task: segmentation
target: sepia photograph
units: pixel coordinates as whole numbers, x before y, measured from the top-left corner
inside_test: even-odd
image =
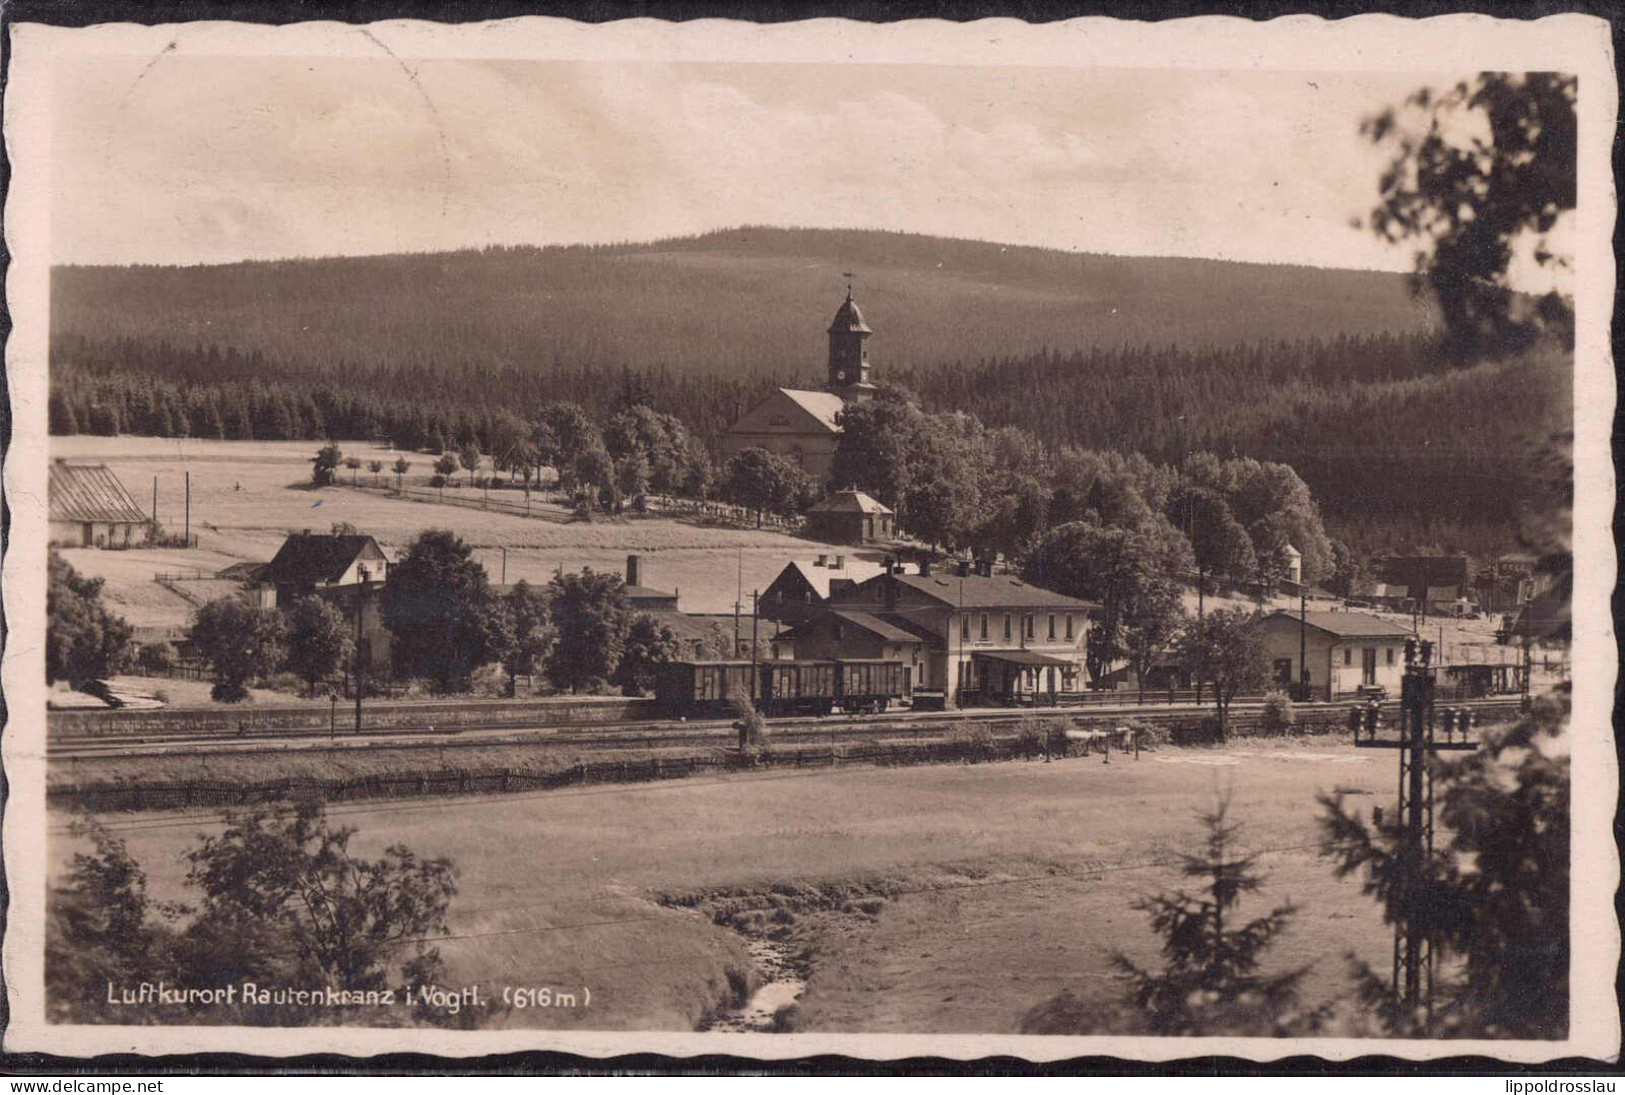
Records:
[[[11,394],[5,617],[9,1046],[57,1053],[495,1051],[1078,1057],[1484,1055],[1529,1061],[1617,1053],[1611,499],[1613,199],[1607,161],[1617,104],[1606,22],[1567,15],[1522,24],[1484,18],[1062,23],[654,23],[12,25],[6,106]]]

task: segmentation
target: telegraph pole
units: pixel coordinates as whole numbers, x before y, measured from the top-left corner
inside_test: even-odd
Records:
[[[758,653],[759,619],[759,591],[753,591],[752,639],[751,652],[751,672],[752,694],[753,699],[758,698],[758,667],[757,663]]]
[[[1466,740],[1472,723],[1471,711],[1463,709],[1458,726],[1454,710],[1445,712],[1443,742],[1435,737],[1436,670],[1431,642],[1410,638],[1405,641],[1405,673],[1403,678],[1397,739],[1378,738],[1380,711],[1374,703],[1364,714],[1365,738],[1360,737],[1360,707],[1351,708],[1351,725],[1355,727],[1355,746],[1366,748],[1395,748],[1399,753],[1398,812],[1402,825],[1395,851],[1400,870],[1392,965],[1395,1002],[1410,1013],[1422,1008],[1431,1013],[1434,956],[1432,935],[1426,917],[1424,886],[1433,857],[1434,795],[1430,755],[1444,751],[1474,751],[1478,744]],[[1451,740],[1459,729],[1462,741]]]
[[[362,697],[364,689],[364,668],[362,654],[362,621],[366,584],[364,580],[357,588],[356,611],[355,666],[355,731],[357,735],[362,734]]]
[[[1306,586],[1300,583],[1300,644],[1299,673],[1299,702],[1307,702],[1310,698],[1308,670],[1306,656]]]

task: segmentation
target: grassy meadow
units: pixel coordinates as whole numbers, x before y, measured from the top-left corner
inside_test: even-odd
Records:
[[[179,533],[184,525],[185,472],[191,474],[192,528],[198,548],[119,551],[68,549],[62,553],[81,573],[106,579],[105,597],[114,609],[136,626],[184,626],[195,605],[152,580],[157,572],[216,571],[238,561],[268,562],[291,529],[325,530],[343,520],[376,537],[387,552],[399,552],[425,527],[449,527],[469,543],[495,583],[502,578],[505,548],[507,581],[547,582],[558,568],[621,571],[628,553],[644,555],[643,584],[681,592],[680,608],[689,612],[729,612],[741,585],[747,604],[751,590],[765,588],[790,559],[846,550],[771,531],[700,527],[662,518],[564,524],[455,506],[404,500],[343,486],[315,489],[310,483],[314,442],[223,441],[80,435],[51,438],[51,456],[107,463],[143,509],[151,507],[154,476],[158,485],[158,517],[166,529]],[[341,442],[345,454],[391,464],[399,454],[367,442]],[[411,453],[408,485],[425,485],[434,457]],[[518,492],[502,492],[503,501],[519,501]],[[349,480],[350,470],[340,467],[341,482]]]
[[[714,923],[703,901],[717,893],[782,892],[789,886],[853,882],[880,896],[847,910],[784,917],[783,945],[807,965],[798,1031],[1014,1032],[1026,1011],[1066,989],[1089,1000],[1107,1000],[1118,991],[1108,972],[1113,950],[1155,964],[1157,946],[1133,900],[1185,884],[1169,861],[1201,840],[1192,811],[1228,790],[1245,845],[1260,851],[1270,878],[1241,911],[1251,916],[1289,900],[1300,907],[1295,924],[1266,959],[1269,970],[1313,961],[1304,996],[1311,1003],[1349,993],[1343,955],[1351,951],[1381,968],[1391,943],[1378,909],[1352,881],[1338,882],[1314,854],[1316,790],[1371,795],[1353,801],[1391,807],[1392,759],[1349,749],[1244,743],[1226,751],[1166,750],[1141,757],[963,766],[767,773],[531,794],[332,807],[330,817],[360,830],[351,847],[369,857],[398,842],[424,856],[451,856],[460,876],[444,953],[451,985],[591,987],[592,1007],[493,1015],[495,1024],[613,1029],[688,1029],[723,995],[727,968],[748,969],[743,935]],[[156,901],[183,897],[181,855],[218,817],[152,815],[104,817],[147,871]],[[54,815],[49,850],[56,871],[83,845]]]

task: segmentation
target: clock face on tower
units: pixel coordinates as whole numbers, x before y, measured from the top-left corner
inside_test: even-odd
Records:
[[[846,380],[846,373],[842,370],[837,372],[836,376],[838,380]]]

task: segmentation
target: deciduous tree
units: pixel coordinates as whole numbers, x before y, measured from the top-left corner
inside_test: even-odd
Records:
[[[1143,622],[1149,623],[1163,588],[1174,584],[1182,541],[1170,537],[1160,538],[1145,532],[1078,521],[1051,529],[1040,538],[1022,564],[1022,575],[1034,584],[1101,605],[1092,618],[1086,660],[1091,677],[1106,675],[1125,652],[1124,624],[1137,608],[1146,613]]]
[[[629,628],[622,654],[613,679],[627,697],[647,695],[653,689],[658,665],[675,659],[679,656],[680,645],[675,632],[648,613],[641,613],[633,619]]]
[[[296,601],[287,614],[286,622],[287,648],[286,665],[289,671],[305,679],[313,696],[319,680],[327,678],[346,665],[355,652],[349,624],[340,610],[319,597],[308,596]]]
[[[132,633],[130,625],[120,617],[108,611],[101,599],[102,579],[85,579],[53,549],[48,563],[47,618],[45,661],[47,683],[66,679],[75,682],[107,676],[116,669],[126,654]]]
[[[285,627],[281,614],[273,609],[251,607],[236,597],[228,596],[212,601],[198,609],[191,628],[191,638],[201,655],[212,666],[214,679],[211,695],[215,701],[237,703],[248,697],[247,685],[251,680],[274,673],[282,665],[285,655]]]
[[[1572,307],[1554,290],[1528,308],[1517,299],[1509,272],[1520,246],[1541,266],[1567,267],[1569,259],[1552,251],[1550,235],[1562,217],[1575,209],[1577,169],[1576,78],[1552,72],[1514,73],[1485,72],[1443,91],[1422,87],[1401,105],[1364,120],[1361,134],[1395,152],[1379,183],[1380,200],[1370,213],[1369,225],[1378,236],[1394,242],[1415,242],[1415,282],[1432,290],[1444,316],[1451,352],[1461,357],[1503,355],[1521,350],[1544,328],[1557,329],[1566,340],[1572,332]]]
[[[1263,645],[1252,615],[1240,609],[1222,609],[1207,613],[1205,617],[1187,621],[1173,642],[1180,664],[1199,679],[1212,683],[1221,740],[1227,739],[1229,709],[1236,695],[1262,688],[1267,681],[1267,668]]]
[[[580,574],[557,574],[548,588],[551,618],[558,638],[544,662],[546,674],[555,687],[576,692],[595,690],[618,667],[626,639],[630,610],[623,581],[617,573],[597,573],[586,567]]]
[[[392,650],[398,675],[430,678],[441,692],[466,691],[474,672],[500,655],[493,600],[485,568],[472,558],[471,548],[450,530],[431,529],[420,534],[411,544],[402,560],[391,568],[383,598],[383,618],[393,637]]]
[[[547,589],[532,586],[522,579],[503,598],[503,606],[508,616],[507,627],[509,637],[502,661],[509,678],[509,696],[516,694],[517,675],[533,675],[539,670],[556,641],[557,633],[553,627]]]
[[[313,483],[318,486],[328,486],[333,484],[337,467],[345,457],[337,444],[329,444],[320,448],[313,460]]]

